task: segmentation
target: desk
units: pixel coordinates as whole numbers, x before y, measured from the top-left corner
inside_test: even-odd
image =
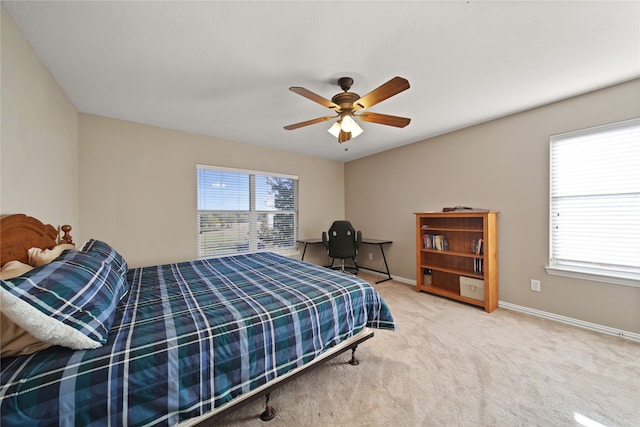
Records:
[[[374,245],[378,245],[380,249],[383,259],[386,271],[378,270],[366,267],[359,266],[359,268],[380,273],[386,275],[387,277],[374,283],[380,283],[385,281],[392,280],[389,269],[385,254],[383,245],[392,243],[392,240],[379,239],[363,238],[361,243],[364,244]],[[299,243],[304,244],[301,260],[304,260],[304,258],[308,245],[319,244],[323,243],[321,238],[314,238],[310,239],[301,239],[295,240]]]

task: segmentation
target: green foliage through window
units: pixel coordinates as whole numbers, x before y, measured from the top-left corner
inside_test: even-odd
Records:
[[[198,214],[198,246],[199,258],[204,258],[235,253],[244,253],[266,250],[280,252],[295,248],[297,229],[297,177],[198,165],[197,174]]]

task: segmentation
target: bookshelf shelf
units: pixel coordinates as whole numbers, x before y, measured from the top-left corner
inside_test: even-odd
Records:
[[[497,211],[483,212],[469,211],[464,212],[430,213],[416,213],[416,290],[434,294],[482,307],[489,313],[498,307]],[[483,285],[484,291],[474,298],[461,294],[461,278],[470,278]],[[429,280],[425,279],[426,272],[430,273]]]
[[[474,228],[469,228],[461,227],[463,228],[442,227],[429,227],[422,229],[424,230],[439,231],[460,232],[480,232],[484,231],[482,229]]]
[[[477,273],[473,271],[466,270],[454,268],[446,267],[440,265],[432,264],[422,264],[422,269],[436,270],[442,272],[454,274],[460,276],[465,276],[475,278],[484,279],[484,275],[481,273]]]
[[[474,258],[484,258],[484,255],[480,254],[476,254],[469,252],[463,252],[447,250],[447,251],[440,250],[426,249],[421,249],[421,251],[436,254],[443,254],[449,256],[454,256]]]
[[[474,305],[484,307],[484,302],[462,296],[458,292],[452,291],[434,286],[428,285],[424,285],[422,290],[426,291],[426,292],[457,300]]]

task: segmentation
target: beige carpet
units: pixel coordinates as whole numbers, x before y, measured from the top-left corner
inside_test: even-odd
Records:
[[[640,344],[635,342],[501,309],[488,314],[478,308],[423,293],[416,293],[414,287],[398,282],[390,281],[375,285],[390,307],[398,326],[398,332],[376,331],[375,337],[359,346],[356,353],[360,361],[360,366],[348,366],[349,352],[272,392],[271,401],[278,414],[273,420],[265,423],[258,418],[264,404],[262,398],[223,418],[217,425],[278,427],[283,426],[581,426],[592,420],[592,426],[640,426]],[[369,280],[375,276],[360,275]]]

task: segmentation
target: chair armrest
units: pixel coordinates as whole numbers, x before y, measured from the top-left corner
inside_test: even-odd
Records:
[[[356,250],[361,245],[362,241],[362,234],[360,230],[358,230],[356,234]]]
[[[328,250],[329,248],[328,238],[327,237],[327,233],[323,231],[322,234],[322,242],[324,247]]]

